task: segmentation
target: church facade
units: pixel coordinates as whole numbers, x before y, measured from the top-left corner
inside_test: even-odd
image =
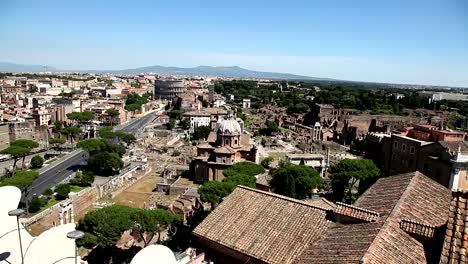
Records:
[[[206,142],[197,146],[197,157],[193,160],[192,167],[195,177],[195,181],[199,182],[203,182],[215,180],[220,180],[224,179],[223,171],[238,162],[247,161],[256,162],[257,158],[257,151],[250,136],[244,132],[242,120],[237,120],[230,114],[226,119],[221,120],[218,124],[216,130],[211,132]]]

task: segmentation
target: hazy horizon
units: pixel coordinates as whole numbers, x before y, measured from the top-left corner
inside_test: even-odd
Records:
[[[468,87],[468,14],[463,10],[468,10],[468,3],[462,0],[444,1],[405,1],[399,0],[385,3],[370,1],[290,1],[283,3],[268,1],[221,3],[213,1],[199,2],[186,2],[176,1],[156,3],[152,1],[134,1],[130,3],[121,1],[39,1],[16,1],[0,3],[0,29],[4,36],[0,44],[0,61],[22,64],[48,65],[64,70],[118,70],[157,65],[181,67],[212,66],[237,66],[256,71],[286,73],[323,78],[371,82],[437,85]]]

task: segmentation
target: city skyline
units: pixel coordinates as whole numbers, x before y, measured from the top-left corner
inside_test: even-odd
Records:
[[[48,1],[44,2],[17,1],[0,4],[0,31],[5,34],[0,45],[0,61],[22,64],[34,64],[49,65],[65,70],[115,70],[156,65],[186,67],[195,67],[200,65],[221,66],[236,66],[258,71],[278,72],[334,79],[360,81],[457,86],[468,87],[468,40],[467,36],[468,16],[463,12],[468,6],[462,1],[425,1],[377,3],[364,1],[350,3],[337,1],[333,3],[296,1],[286,4],[267,2],[244,3],[238,1],[234,4],[210,2],[196,3],[153,3],[145,0],[130,4],[116,1],[95,3],[87,1],[76,3]]]

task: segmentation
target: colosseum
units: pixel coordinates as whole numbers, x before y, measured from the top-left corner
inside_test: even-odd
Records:
[[[183,80],[156,80],[155,85],[155,95],[161,99],[172,99],[176,97],[180,94],[186,91],[186,85]]]

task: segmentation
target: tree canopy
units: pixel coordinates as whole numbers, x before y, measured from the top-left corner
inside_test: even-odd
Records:
[[[50,144],[57,148],[60,145],[64,144],[66,141],[65,139],[61,138],[52,138],[49,140],[49,144]]]
[[[185,130],[188,130],[190,127],[190,120],[186,118],[182,119],[179,123],[180,127]]]
[[[286,163],[281,165],[277,168],[271,171],[272,178],[270,184],[271,187],[274,192],[279,194],[298,199],[304,199],[308,197],[312,194],[312,190],[318,186],[322,180],[318,172],[311,168],[303,165],[297,165],[289,163]]]
[[[35,169],[40,168],[43,166],[44,160],[41,156],[37,155],[36,154],[33,158],[32,156],[31,163],[31,167]]]
[[[142,106],[144,104],[148,102],[151,96],[150,94],[145,94],[141,96],[139,94],[135,93],[132,93],[128,95],[125,103],[126,104],[124,108],[129,111],[133,112],[140,109]]]
[[[246,175],[253,176],[264,173],[265,169],[261,166],[255,163],[251,162],[239,162],[224,170],[223,173],[226,177],[237,175]]]
[[[214,205],[219,204],[223,198],[230,194],[236,187],[237,185],[241,185],[254,188],[256,187],[256,180],[255,175],[265,172],[262,166],[251,162],[241,162],[235,164],[229,168],[224,171],[225,177],[222,182],[216,181],[210,181],[203,184],[198,190],[202,201],[211,203]]]
[[[26,196],[33,182],[39,175],[39,173],[35,171],[18,171],[14,176],[10,177],[1,177],[0,180],[0,186],[15,186],[19,188]]]
[[[95,113],[91,111],[85,110],[87,111],[79,112],[74,112],[67,114],[67,118],[71,120],[74,120],[80,122],[85,122],[93,120],[95,117]]]
[[[101,152],[93,155],[89,158],[88,163],[88,168],[95,173],[99,175],[106,176],[115,174],[122,168],[124,164],[122,160],[117,153]]]
[[[137,208],[133,208],[122,205],[113,205],[111,206],[88,212],[79,222],[77,229],[85,232],[85,237],[77,241],[78,245],[88,248],[92,248],[96,246],[107,247],[115,245],[125,231],[130,230],[136,231],[141,234],[148,233],[155,233],[160,232],[162,228],[166,227],[171,224],[174,224],[180,221],[180,217],[161,209],[149,210]],[[148,243],[145,240],[145,245]],[[141,237],[145,239],[143,235]]]
[[[345,159],[332,166],[329,169],[331,181],[331,186],[333,191],[334,199],[338,201],[342,201],[351,203],[356,199],[355,193],[362,193],[379,178],[380,172],[372,160],[364,159]],[[356,184],[359,183],[359,188],[356,190]]]
[[[56,186],[55,190],[56,194],[55,196],[57,200],[63,200],[68,198],[68,194],[69,194],[71,190],[71,186],[68,184],[60,184]]]
[[[211,131],[211,128],[208,126],[198,126],[200,127],[195,127],[194,131],[192,134],[192,139],[195,140],[202,140],[200,139],[206,140],[209,135]]]
[[[12,156],[14,160],[13,169],[13,173],[16,169],[16,167],[17,161],[21,158],[23,158],[23,168],[24,166],[24,159],[32,150],[34,148],[38,147],[39,145],[38,143],[32,140],[28,140],[22,139],[21,140],[17,140],[11,143],[9,147],[1,151],[0,152],[2,154],[8,154]]]

